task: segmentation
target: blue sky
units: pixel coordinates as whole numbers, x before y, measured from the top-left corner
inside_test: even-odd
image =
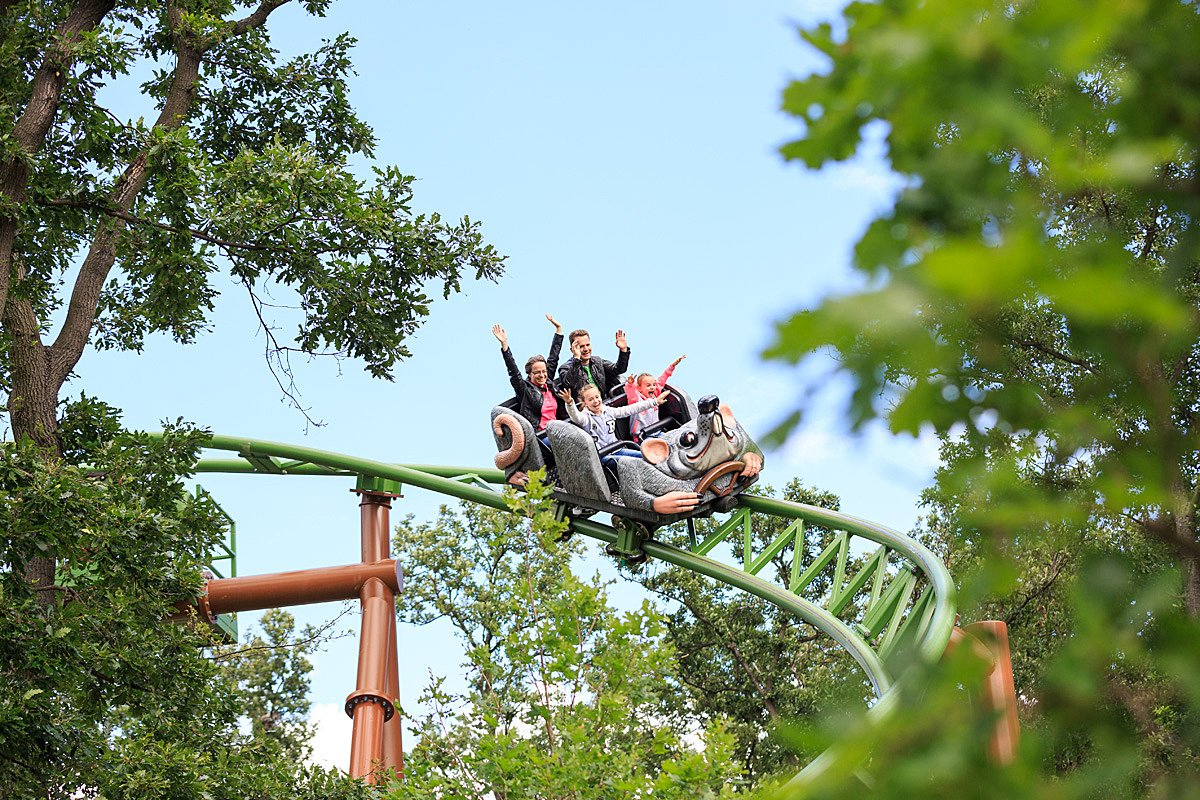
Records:
[[[416,176],[416,208],[481,221],[487,239],[510,258],[499,283],[467,284],[463,294],[435,303],[394,383],[372,380],[353,362],[296,363],[302,399],[326,425],[312,430],[283,401],[262,359],[263,339],[244,296],[226,287],[209,333],[187,348],[156,337],[141,355],[87,352],[70,392],[84,389],[125,410],[127,425],[151,430],[177,416],[222,433],[289,442],[389,461],[490,466],[493,453],[488,410],[510,392],[490,326],[504,324],[517,359],[546,350],[552,330],[542,315],[551,311],[568,329],[587,327],[598,354],[614,359],[613,331],[628,333],[632,370],[658,372],[677,355],[688,354],[674,380],[694,395],[719,394],[752,433],[766,433],[813,385],[827,385],[790,442],[768,455],[764,480],[780,486],[794,477],[841,495],[845,511],[906,531],[916,522],[916,496],[930,481],[937,453],[933,441],[890,436],[875,427],[851,438],[838,418],[838,388],[827,364],[799,370],[760,361],[775,322],[827,295],[858,285],[849,267],[851,247],[869,220],[889,203],[900,182],[883,165],[879,142],[868,143],[855,162],[813,173],[783,162],[776,148],[800,131],[778,108],[786,81],[822,66],[794,31],[797,23],[828,17],[839,2],[496,3],[450,0],[438,3],[335,3],[324,20],[287,7],[272,16],[273,41],[286,53],[302,52],[345,30],[358,37],[351,99],[378,136],[378,158]],[[242,574],[355,562],[358,558],[358,509],[349,483],[335,479],[200,476],[238,523]],[[341,703],[354,684],[354,637],[337,642],[316,658],[312,693],[323,728],[320,751],[344,767]],[[411,706],[430,671],[457,675],[461,655],[444,629],[401,630],[402,702]],[[412,491],[392,512],[430,517],[441,499]],[[318,622],[338,613],[337,604],[295,610],[302,621]]]

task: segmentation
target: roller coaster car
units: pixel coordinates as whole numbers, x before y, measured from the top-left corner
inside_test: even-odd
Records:
[[[571,422],[551,421],[544,430],[551,446],[547,448],[534,434],[531,425],[503,404],[493,409],[493,428],[500,451],[496,463],[511,477],[516,472],[555,463],[554,494],[563,517],[587,517],[599,512],[611,514],[626,543],[617,542],[614,552],[633,562],[641,556],[640,543],[658,527],[733,508],[737,494],[753,483],[762,464],[761,452],[736,422],[730,409],[713,396],[702,398],[698,407],[683,390],[671,386],[673,397],[678,398],[679,412],[666,418],[664,427],[679,426],[640,445],[644,458],[618,458],[615,469],[604,468],[590,435]],[[625,441],[604,450],[639,445]],[[609,405],[621,405],[621,397]],[[679,415],[688,417],[681,425]]]

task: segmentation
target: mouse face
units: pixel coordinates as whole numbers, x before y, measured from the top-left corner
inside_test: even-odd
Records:
[[[696,418],[662,437],[647,439],[642,445],[643,458],[663,472],[676,478],[687,479],[702,476],[711,469],[725,462],[737,459],[747,448],[749,439],[736,420],[729,406],[720,404],[716,397],[705,398],[701,402],[701,411]]]

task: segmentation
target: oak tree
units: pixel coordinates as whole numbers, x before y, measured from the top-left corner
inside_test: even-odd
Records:
[[[409,354],[404,343],[428,312],[433,291],[449,297],[465,278],[496,278],[503,262],[468,218],[454,224],[413,209],[412,179],[395,167],[373,163],[373,131],[355,113],[348,94],[351,37],[335,35],[312,52],[284,60],[272,45],[266,23],[288,0],[236,3],[231,0],[172,0],[162,3],[109,0],[55,0],[46,3],[0,2],[0,213],[0,368],[14,438],[30,437],[51,459],[61,453],[55,414],[63,387],[87,347],[139,349],[150,333],[165,332],[184,344],[205,330],[223,280],[241,288],[262,321],[282,389],[288,391],[288,353],[331,353],[361,359],[372,376],[388,378],[395,362]],[[294,296],[296,331],[282,335],[271,311],[278,293]],[[29,577],[45,587],[53,582],[53,559],[34,560]],[[124,114],[113,99],[139,97],[142,110]],[[308,14],[321,15],[328,0],[296,3]]]

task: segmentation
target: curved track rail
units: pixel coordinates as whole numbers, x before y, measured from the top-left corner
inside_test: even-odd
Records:
[[[889,656],[901,645],[913,648],[923,661],[933,662],[943,654],[955,622],[955,588],[945,567],[924,545],[896,531],[859,518],[803,504],[742,494],[737,507],[701,542],[682,548],[651,539],[642,546],[649,556],[698,573],[747,592],[792,613],[833,639],[858,662],[878,698],[870,710],[873,716],[889,713],[896,695],[893,689],[897,679],[888,665]],[[207,447],[236,453],[234,458],[203,458],[195,465],[198,472],[352,477],[364,488],[392,491],[404,484],[509,512],[503,493],[504,474],[499,470],[379,462],[307,447],[215,434]],[[610,544],[617,540],[617,529],[591,520],[570,519],[571,531]],[[783,585],[761,578],[758,573],[790,548],[793,555],[791,573]],[[817,525],[831,532],[822,551],[803,564],[805,525]],[[740,568],[708,556],[722,542],[732,543],[743,555]],[[769,523],[784,530],[763,547],[754,534],[756,525]],[[819,578],[831,588],[818,600],[806,599],[805,590]],[[828,754],[811,763],[801,776],[822,770]]]

